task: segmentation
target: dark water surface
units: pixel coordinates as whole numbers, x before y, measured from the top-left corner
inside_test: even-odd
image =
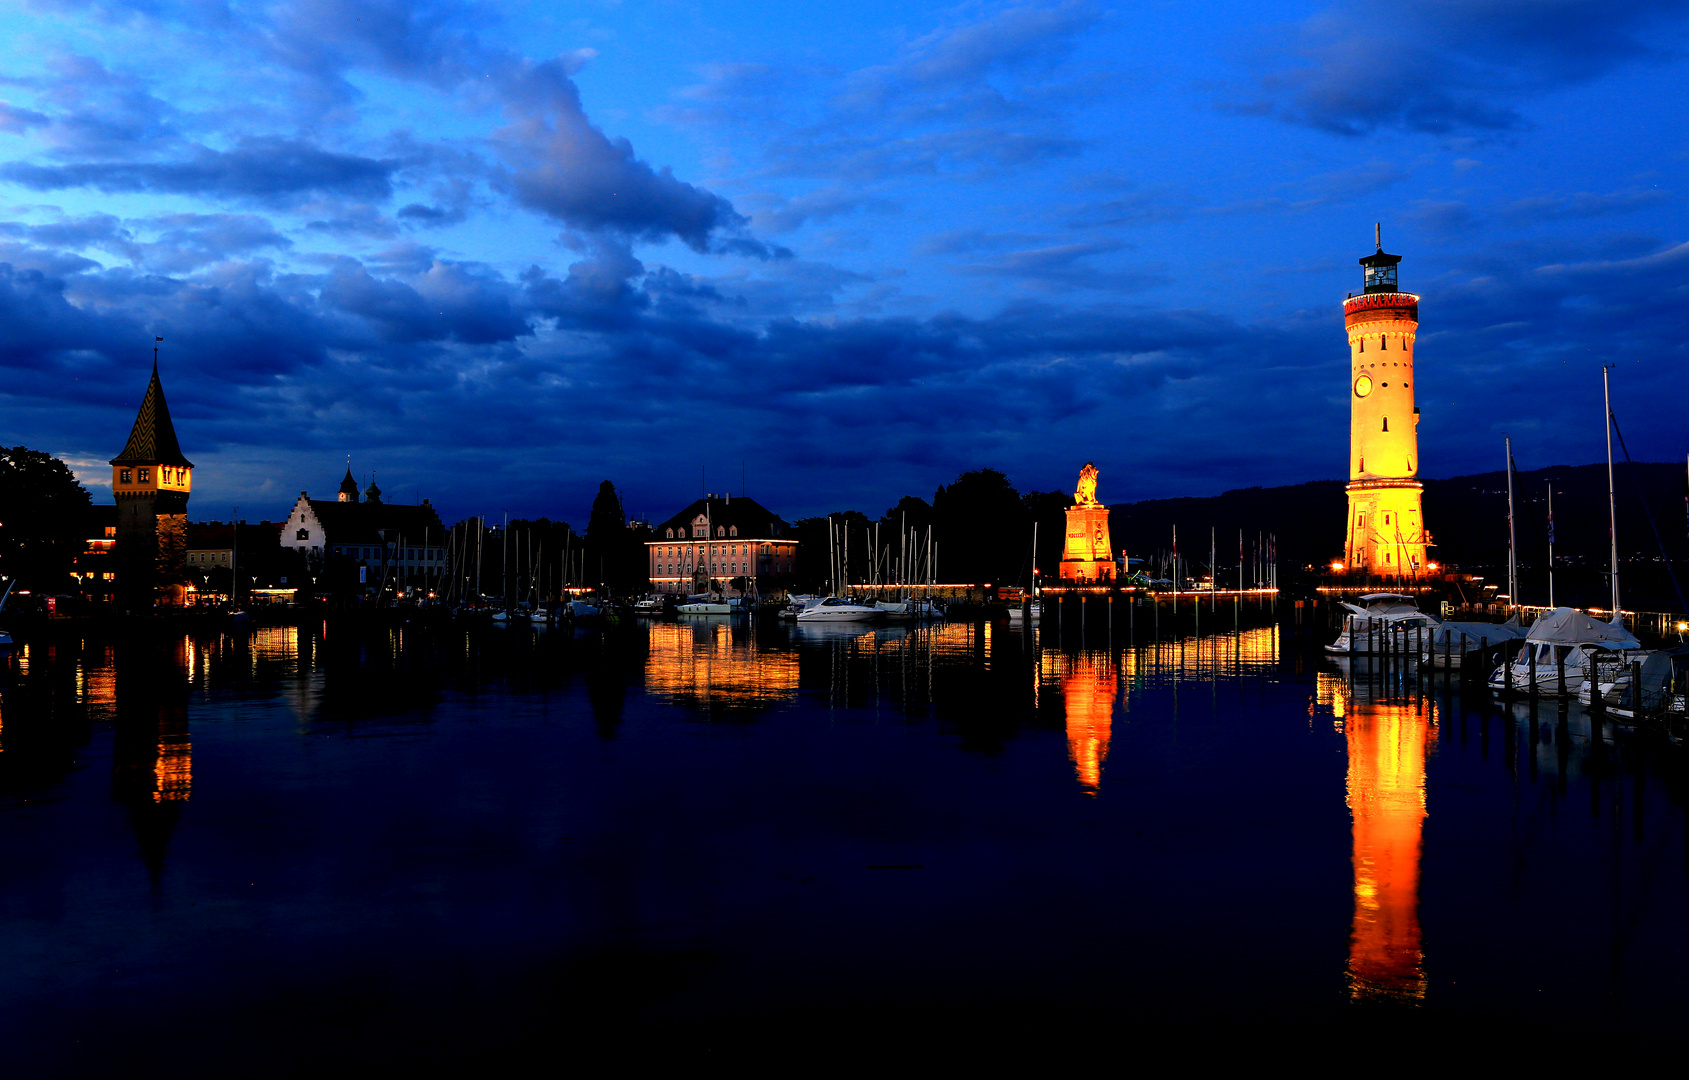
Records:
[[[1090,651],[1058,648],[1005,623],[866,629],[697,620],[572,630],[276,628],[202,638],[99,640],[19,648],[0,691],[0,1035],[14,1076],[90,1070],[280,1073],[307,1064],[567,1062],[604,1049],[706,1055],[872,1047],[1079,1050],[1174,1043],[1194,1055],[1348,1036],[1485,1038],[1545,1047],[1570,1030],[1629,1046],[1676,1037],[1689,1004],[1684,751],[1665,740],[1592,727],[1579,708],[1511,706],[1370,663],[1353,675],[1287,627]]]

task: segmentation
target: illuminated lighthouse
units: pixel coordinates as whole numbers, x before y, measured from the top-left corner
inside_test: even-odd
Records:
[[[1424,527],[1421,505],[1422,483],[1416,479],[1419,465],[1413,363],[1419,296],[1397,291],[1397,267],[1402,257],[1383,252],[1380,233],[1376,252],[1358,261],[1364,269],[1364,292],[1352,295],[1343,303],[1351,360],[1350,387],[1351,425],[1345,565],[1351,573],[1390,577],[1412,577],[1425,567],[1430,536]]]

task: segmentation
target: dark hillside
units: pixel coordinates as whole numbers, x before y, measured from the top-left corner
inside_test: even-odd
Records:
[[[1110,507],[1113,544],[1136,556],[1169,548],[1173,525],[1178,526],[1184,556],[1206,562],[1210,527],[1217,528],[1221,567],[1236,562],[1238,529],[1245,529],[1251,547],[1258,532],[1276,533],[1281,566],[1321,566],[1340,556],[1346,500],[1342,481],[1325,480],[1284,487],[1238,489],[1214,497],[1153,500]],[[1515,498],[1522,598],[1546,591],[1547,486],[1553,483],[1557,599],[1596,604],[1605,591],[1603,572],[1607,562],[1607,476],[1605,463],[1577,466],[1556,466],[1515,474]],[[1614,471],[1621,560],[1625,602],[1679,608],[1648,514],[1681,581],[1689,588],[1689,530],[1685,505],[1685,466],[1680,463],[1619,464]],[[1448,568],[1505,578],[1507,531],[1506,473],[1501,471],[1426,481],[1423,509],[1435,543],[1433,558]]]

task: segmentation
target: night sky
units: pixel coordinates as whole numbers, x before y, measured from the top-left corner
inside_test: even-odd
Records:
[[[1110,503],[1346,476],[1348,360],[1340,310],[1380,220],[1406,289],[1423,295],[1417,365],[1424,474],[1439,477],[1501,468],[1504,431],[1522,468],[1602,459],[1601,364],[1613,364],[1615,412],[1637,460],[1683,460],[1689,270],[1681,89],[1689,80],[1689,3],[1671,0],[1493,0],[1379,3],[853,4],[365,0],[14,0],[0,10],[0,436],[69,460],[100,502],[144,390],[154,335],[182,446],[197,465],[192,517],[281,517],[300,489],[331,498],[347,459],[399,502],[430,496],[446,517],[550,514],[583,524],[600,479],[615,481],[631,514],[662,520],[708,488],[748,492],[789,518],[853,507],[872,514],[981,465],[1002,469],[1020,489],[1071,489],[1080,464],[1094,459]]]

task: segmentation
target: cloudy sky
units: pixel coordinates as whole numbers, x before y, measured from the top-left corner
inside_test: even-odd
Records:
[[[1681,88],[1689,83],[1689,3],[1677,0],[1426,0],[1419,3],[776,3],[567,0],[11,0],[0,13],[0,441],[48,450],[73,462],[100,499],[144,388],[154,335],[183,447],[198,466],[192,516],[279,516],[299,489],[330,495],[347,459],[396,498],[432,497],[447,515],[548,514],[583,521],[598,480],[613,479],[633,513],[661,519],[708,486],[750,492],[791,518],[850,506],[872,512],[982,465],[1003,469],[1021,489],[1067,489],[1088,458],[1103,471],[1099,495],[1112,502],[1344,476],[1348,369],[1340,306],[1380,220],[1405,288],[1423,294],[1417,359],[1424,472],[1439,477],[1499,467],[1504,431],[1524,468],[1602,458],[1600,366],[1615,364],[1615,409],[1637,459],[1682,460],[1689,348],[1689,249]]]

